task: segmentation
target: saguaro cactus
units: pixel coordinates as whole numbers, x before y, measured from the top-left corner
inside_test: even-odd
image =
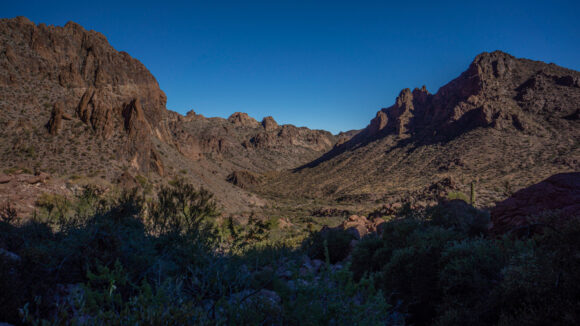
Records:
[[[470,187],[470,203],[473,207],[475,204],[476,195],[475,190],[475,181],[472,181]]]

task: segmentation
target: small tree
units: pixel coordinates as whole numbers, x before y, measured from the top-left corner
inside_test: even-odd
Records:
[[[475,206],[476,193],[475,192],[475,180],[471,182],[470,187],[470,204],[473,206]]]
[[[6,201],[0,208],[0,219],[2,222],[9,223],[13,222],[17,217],[17,212],[16,210],[9,201]]]
[[[149,218],[151,222],[153,231],[161,234],[168,233],[176,233],[195,234],[199,232],[204,221],[208,218],[217,217],[218,213],[217,206],[213,198],[213,194],[204,189],[197,189],[192,185],[186,182],[182,179],[178,179],[171,182],[169,186],[163,186],[158,193],[156,199],[150,202],[148,206]]]

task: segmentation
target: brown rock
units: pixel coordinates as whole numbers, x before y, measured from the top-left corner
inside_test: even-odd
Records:
[[[119,184],[124,188],[122,189],[130,189],[134,188],[138,186],[138,183],[135,177],[130,173],[126,171],[125,171],[118,177],[117,182]]]
[[[165,107],[166,97],[160,89],[156,80],[142,64],[124,52],[119,52],[109,45],[105,37],[100,33],[85,30],[80,25],[70,22],[63,27],[41,24],[37,25],[24,18],[0,19],[0,43],[7,45],[4,56],[0,56],[0,65],[7,68],[7,74],[16,92],[7,92],[0,94],[7,102],[20,103],[20,110],[24,107],[29,115],[44,116],[46,112],[41,112],[47,105],[46,101],[56,97],[60,101],[53,105],[50,120],[46,125],[49,132],[54,135],[60,132],[64,120],[73,119],[65,111],[67,107],[76,107],[76,115],[98,135],[107,140],[124,130],[122,110],[125,104],[135,99],[140,100],[144,120],[151,126],[150,134],[142,136],[139,141],[147,142],[147,138],[155,137],[167,139],[168,132],[165,125],[160,124],[166,111]],[[125,153],[125,141],[107,142],[107,148],[114,147],[119,154],[119,159],[133,159],[134,153]],[[157,165],[154,161],[149,164],[139,164],[146,169],[152,164]],[[29,88],[34,89],[34,95],[24,91]],[[0,110],[15,110],[9,106],[0,108]],[[154,156],[147,151],[146,157]]]
[[[8,175],[1,173],[0,174],[0,184],[2,184],[9,183],[12,179],[12,177]]]
[[[386,112],[382,110],[381,110],[379,111],[378,111],[375,118],[371,120],[371,121],[368,127],[368,131],[371,136],[376,134],[382,130],[387,126],[388,121],[388,117]]]
[[[231,115],[228,119],[229,122],[235,125],[245,127],[256,128],[260,126],[260,125],[257,120],[251,117],[246,113],[240,112],[235,112],[235,113]]]
[[[362,216],[355,215],[351,215],[350,217],[339,226],[339,228],[347,231],[353,234],[354,237],[358,240],[365,236],[369,234],[372,229],[372,224],[366,217]]]
[[[491,211],[491,225],[490,230],[495,233],[499,234],[517,230],[524,227],[536,224],[547,224],[558,227],[564,224],[570,219],[580,217],[580,172],[564,173],[554,175],[539,183],[518,191],[509,198],[497,204]],[[541,215],[542,212],[556,210],[552,217],[556,216],[555,220],[545,220]]]
[[[275,120],[270,116],[266,116],[268,117],[263,118],[262,123],[261,123],[263,127],[266,131],[273,131],[279,128],[279,126]]]
[[[50,180],[50,175],[46,173],[42,172],[37,175],[31,176],[27,176],[24,181],[30,184],[32,184],[45,183],[49,178]]]
[[[227,181],[241,188],[247,189],[252,186],[260,184],[262,182],[262,178],[259,174],[249,171],[234,171],[227,177]]]
[[[51,113],[51,117],[48,123],[47,122],[47,127],[50,135],[57,135],[62,128],[62,121],[65,117],[68,120],[70,120],[70,116],[68,115],[65,116],[64,112],[64,105],[62,102],[58,102],[54,104],[53,109]]]

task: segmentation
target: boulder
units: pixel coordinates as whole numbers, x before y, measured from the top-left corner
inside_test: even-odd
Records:
[[[554,227],[561,226],[571,219],[580,217],[580,172],[575,172],[571,173],[563,173],[554,175],[539,183],[523,189],[515,193],[507,199],[498,203],[491,211],[491,222],[490,229],[493,233],[500,234],[514,231],[528,227],[541,226],[545,224]],[[542,216],[542,212],[553,211],[552,216]]]
[[[13,178],[9,175],[5,175],[7,174],[0,173],[0,184],[2,184],[9,183],[12,179]]]

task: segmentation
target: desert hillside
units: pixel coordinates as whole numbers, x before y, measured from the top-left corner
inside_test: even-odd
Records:
[[[0,186],[0,199],[20,203],[25,213],[32,212],[34,199],[42,192],[70,193],[78,184],[97,183],[105,187],[155,186],[178,176],[187,178],[217,194],[222,206],[229,211],[245,210],[251,205],[263,205],[264,201],[227,181],[233,173],[258,173],[293,168],[316,158],[334,146],[335,137],[328,132],[277,124],[271,116],[259,122],[244,113],[235,113],[227,119],[203,117],[192,112],[184,116],[166,109],[166,97],[154,77],[143,64],[126,53],[115,50],[101,33],[86,30],[72,21],[63,27],[35,24],[23,17],[0,20],[0,67],[0,152],[2,156],[0,167],[4,172]]]
[[[476,181],[479,205],[490,205],[518,189],[528,186],[556,173],[578,171],[580,167],[580,73],[552,64],[516,58],[506,53],[498,51],[478,55],[466,71],[433,94],[424,88],[403,89],[392,107],[380,110],[365,129],[348,141],[340,143],[317,160],[293,170],[278,174],[270,179],[260,191],[287,196],[311,196],[349,202],[397,201],[401,200],[426,201],[446,196],[448,192],[461,191],[468,193],[471,182]]]

